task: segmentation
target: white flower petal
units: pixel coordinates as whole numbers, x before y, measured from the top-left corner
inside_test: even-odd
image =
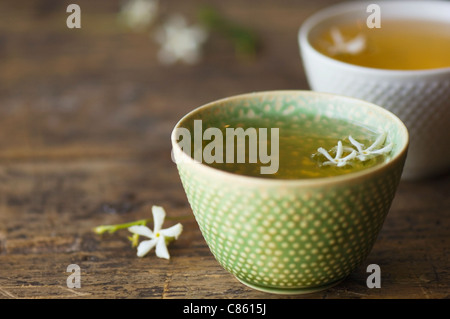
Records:
[[[336,153],[335,159],[340,159],[343,153],[343,148],[342,143],[343,142],[339,141],[338,142]]]
[[[354,149],[350,154],[343,158],[342,159],[342,160],[347,161],[355,158],[357,154],[357,153]]]
[[[155,249],[156,254],[159,258],[170,259],[170,255],[169,255],[165,241],[165,239],[162,235],[157,242],[156,247],[156,251]]]
[[[152,240],[147,240],[143,241],[138,245],[137,250],[137,255],[138,257],[142,257],[144,256],[157,244],[158,240],[156,239],[150,239]]]
[[[331,55],[346,53],[351,54],[357,54],[361,52],[365,49],[366,45],[366,39],[364,35],[360,34],[354,38],[346,42],[343,36],[340,32],[338,28],[334,27],[330,29],[330,33],[333,43],[328,49]]]
[[[165,216],[166,215],[165,211],[162,207],[158,206],[153,206],[152,209],[153,218],[154,226],[154,232],[156,233],[160,231],[162,226],[164,222]]]
[[[338,28],[334,27],[332,27],[330,31],[330,34],[333,40],[333,42],[337,45],[335,46],[340,46],[345,43],[341,33],[340,32]]]
[[[191,64],[198,62],[201,56],[201,45],[207,40],[208,32],[200,26],[194,25],[189,26],[185,18],[181,15],[172,15],[166,22],[156,33],[155,39],[161,46],[158,56],[159,61],[164,64],[172,64],[179,61]]]
[[[369,159],[367,156],[363,155],[358,155],[357,158],[361,161],[365,161]]]
[[[330,155],[324,148],[320,147],[317,151],[326,157],[329,161],[334,162],[334,160]]]
[[[343,149],[344,152],[351,153],[354,151],[355,151],[352,147],[344,146]]]
[[[373,151],[371,151],[371,154],[383,154],[388,153],[392,150],[393,146],[393,143],[391,143],[383,148]]]
[[[153,233],[147,226],[140,225],[136,225],[128,228],[129,231],[135,234],[136,234],[150,238],[154,238],[155,237]]]
[[[386,131],[385,133],[384,131],[382,134],[378,136],[374,143],[369,147],[365,150],[367,151],[371,151],[377,147],[381,145],[385,142],[387,135]]]
[[[351,136],[349,136],[349,141],[357,148],[358,152],[361,152],[362,150],[362,148],[364,145],[358,142]]]
[[[183,229],[182,225],[179,223],[171,227],[160,231],[160,235],[161,234],[166,237],[174,237],[176,240],[178,237],[181,233]]]
[[[348,42],[346,46],[347,50],[347,52],[353,54],[357,54],[361,52],[365,49],[366,41],[364,40],[366,40],[364,36],[360,34],[354,39]]]

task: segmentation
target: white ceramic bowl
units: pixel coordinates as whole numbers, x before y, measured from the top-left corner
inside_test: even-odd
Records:
[[[419,179],[446,173],[450,170],[450,67],[426,70],[392,70],[363,67],[342,62],[323,55],[312,46],[309,40],[324,28],[345,21],[352,21],[356,18],[361,18],[365,21],[370,13],[365,12],[370,2],[350,1],[326,8],[309,17],[302,25],[299,31],[298,39],[304,67],[309,84],[312,90],[356,97],[384,107],[398,116],[406,125],[410,133],[410,147],[402,179]],[[383,19],[411,19],[450,22],[450,1],[377,1],[381,9],[381,28]]]

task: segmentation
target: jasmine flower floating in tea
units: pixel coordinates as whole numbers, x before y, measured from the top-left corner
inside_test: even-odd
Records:
[[[358,142],[350,136],[349,137],[350,142],[357,148],[358,152],[356,156],[359,160],[364,161],[368,160],[371,158],[381,155],[388,154],[392,150],[393,142],[387,145],[382,148],[378,148],[384,144],[387,136],[386,131],[378,137],[372,145],[365,149],[363,149],[364,145]]]
[[[369,28],[364,20],[359,19],[354,21],[343,22],[319,31],[311,40],[313,47],[326,56],[344,62],[365,67],[394,70],[420,70],[450,67],[450,18],[445,21],[435,21],[404,19],[383,19],[382,28]]]
[[[365,162],[376,157],[380,157],[384,155],[388,155],[391,151],[393,147],[393,143],[389,143],[388,145],[384,145],[387,137],[387,133],[383,131],[369,147],[364,148],[364,144],[357,141],[351,136],[348,137],[351,146],[343,146],[342,141],[338,141],[338,145],[334,147],[328,152],[323,147],[319,147],[316,154],[313,154],[313,157],[317,157],[320,153],[327,160],[319,162],[321,166],[328,166],[343,167],[348,165],[355,166],[355,160],[359,160],[361,162]],[[334,158],[330,153],[335,153]]]
[[[359,34],[355,37],[349,40],[345,40],[338,28],[334,27],[330,29],[330,34],[333,41],[333,45],[328,48],[328,50],[331,55],[344,54],[353,54],[351,55],[357,54],[363,51],[366,47],[366,39],[363,34]]]
[[[347,165],[347,162],[355,158],[357,154],[355,150],[351,149],[350,150],[350,154],[344,157],[342,157],[344,150],[348,150],[350,148],[344,148],[341,141],[338,141],[338,146],[334,148],[337,150],[335,152],[336,154],[334,158],[323,148],[321,146],[317,151],[325,156],[328,160],[329,161],[323,162],[322,166],[323,165],[325,166],[330,165],[334,165],[338,167],[341,167]]]

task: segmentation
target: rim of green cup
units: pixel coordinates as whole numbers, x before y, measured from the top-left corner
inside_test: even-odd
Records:
[[[206,174],[213,174],[222,179],[241,183],[252,184],[264,184],[270,186],[307,186],[330,185],[344,183],[352,183],[366,178],[371,175],[381,174],[384,171],[399,164],[399,161],[406,157],[409,144],[409,133],[404,123],[395,115],[391,112],[379,106],[369,102],[351,97],[336,94],[304,90],[276,90],[272,91],[261,91],[236,95],[220,99],[210,102],[198,107],[185,115],[177,122],[171,134],[171,140],[174,153],[181,157],[175,161],[181,160],[183,163],[195,165],[197,169],[202,171]],[[360,171],[350,173],[336,176],[300,179],[286,179],[278,178],[274,179],[256,176],[248,176],[226,171],[209,166],[203,163],[198,163],[181,149],[176,139],[175,133],[177,128],[183,128],[182,124],[197,114],[220,103],[236,100],[242,100],[252,97],[272,95],[299,95],[303,95],[318,96],[322,96],[326,99],[337,98],[347,100],[354,103],[358,103],[367,110],[371,110],[385,117],[399,127],[399,132],[402,132],[404,142],[400,150],[387,161]]]

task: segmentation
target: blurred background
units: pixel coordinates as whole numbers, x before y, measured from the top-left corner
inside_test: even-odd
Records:
[[[40,212],[39,227],[45,227],[42,216],[53,216],[59,220],[76,216],[78,211],[85,216],[104,204],[141,201],[186,208],[187,204],[175,166],[171,160],[170,132],[183,115],[204,103],[237,94],[265,90],[290,89],[308,89],[301,63],[296,34],[302,21],[313,12],[337,1],[323,0],[313,2],[293,0],[273,1],[232,1],[118,0],[80,1],[27,0],[18,2],[0,0],[0,181],[0,201],[4,203],[0,218],[0,225],[22,223],[9,218],[11,214],[27,214],[28,210]],[[66,10],[71,3],[77,3],[81,13],[79,22]],[[78,22],[82,28],[67,27]]]
[[[40,0],[38,1],[0,1],[0,124],[2,131],[0,138],[1,157],[16,158],[32,154],[38,157],[48,150],[59,155],[76,153],[75,148],[84,147],[84,152],[114,152],[136,147],[141,150],[168,150],[170,130],[182,115],[203,103],[236,94],[254,91],[281,89],[308,89],[301,65],[297,41],[297,32],[302,20],[316,10],[335,1],[300,1],[296,0],[270,1],[158,1],[154,0],[128,1],[62,1]],[[195,49],[199,56],[195,62],[179,59],[171,63],[157,57],[163,45],[157,36],[169,27],[174,15],[182,16],[185,24],[180,27],[188,31],[199,26],[207,39],[200,40]],[[68,29],[66,8],[71,3],[77,3],[81,9],[81,28]],[[183,38],[166,40],[181,43]],[[187,35],[188,41],[197,41]]]

